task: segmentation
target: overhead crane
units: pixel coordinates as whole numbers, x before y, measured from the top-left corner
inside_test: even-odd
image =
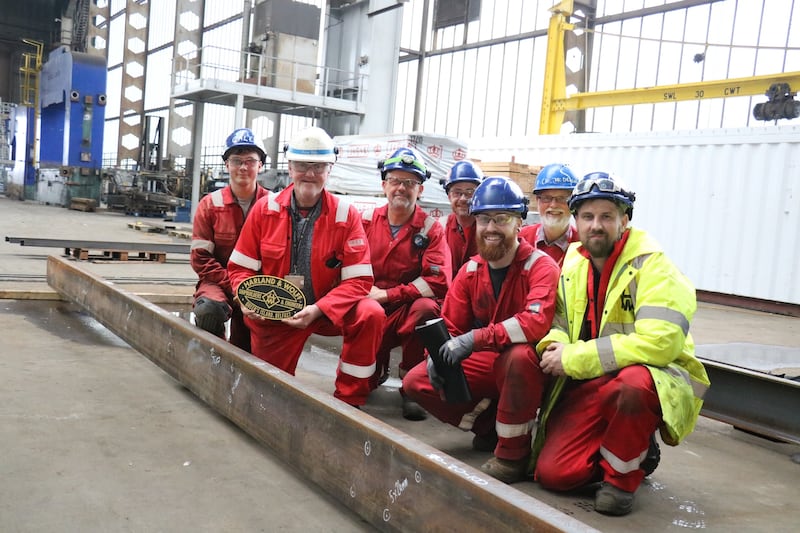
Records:
[[[793,100],[800,85],[800,72],[789,72],[740,78],[658,86],[593,92],[576,93],[570,96],[566,95],[566,83],[564,37],[565,32],[575,29],[575,25],[567,21],[573,12],[574,0],[562,0],[553,7],[548,29],[548,41],[539,134],[556,134],[560,132],[566,112],[608,106],[647,104],[745,96],[766,95],[769,101],[754,106],[754,117],[759,120],[777,120],[781,118],[797,118],[800,114],[800,103]]]

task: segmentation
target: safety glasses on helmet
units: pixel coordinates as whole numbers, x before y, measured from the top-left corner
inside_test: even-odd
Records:
[[[579,181],[575,187],[572,196],[575,196],[585,194],[589,192],[595,187],[601,192],[612,193],[616,193],[629,194],[610,178],[591,178]]]

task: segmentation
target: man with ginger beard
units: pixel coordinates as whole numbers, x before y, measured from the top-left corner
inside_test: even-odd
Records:
[[[471,202],[471,212],[476,218],[476,235],[479,254],[471,258],[456,276],[444,302],[442,316],[453,338],[442,346],[440,354],[448,365],[462,365],[473,399],[464,403],[447,403],[441,395],[443,381],[436,371],[431,358],[412,369],[402,381],[407,395],[440,420],[475,434],[472,445],[477,451],[493,451],[495,455],[480,467],[482,471],[506,483],[512,483],[526,479],[531,446],[531,431],[545,386],[545,378],[533,347],[549,330],[554,314],[559,267],[551,257],[517,237],[527,210],[527,199],[517,184],[505,177],[488,177],[476,189]]]
[[[537,202],[537,210],[540,216],[540,223],[522,228],[520,232],[520,237],[549,255],[561,266],[569,244],[578,240],[577,230],[570,223],[571,215],[568,205],[572,190],[579,180],[565,164],[551,164],[542,168],[538,174],[533,191]]]

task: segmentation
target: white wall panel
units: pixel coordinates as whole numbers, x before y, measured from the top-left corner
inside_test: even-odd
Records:
[[[800,130],[797,125],[768,128],[697,130],[668,133],[592,134],[474,139],[469,142],[469,156],[484,161],[511,161],[540,165],[567,161],[579,176],[598,169],[617,173],[637,194],[632,224],[651,232],[678,266],[690,277],[698,289],[800,305]]]

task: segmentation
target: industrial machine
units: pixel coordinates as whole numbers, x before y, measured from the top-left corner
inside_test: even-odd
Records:
[[[152,216],[165,217],[171,214],[176,215],[190,207],[190,201],[183,197],[189,192],[190,179],[181,173],[176,173],[152,171],[141,171],[112,168],[103,170],[104,193],[103,199],[109,209],[123,212],[130,215],[141,216]]]

